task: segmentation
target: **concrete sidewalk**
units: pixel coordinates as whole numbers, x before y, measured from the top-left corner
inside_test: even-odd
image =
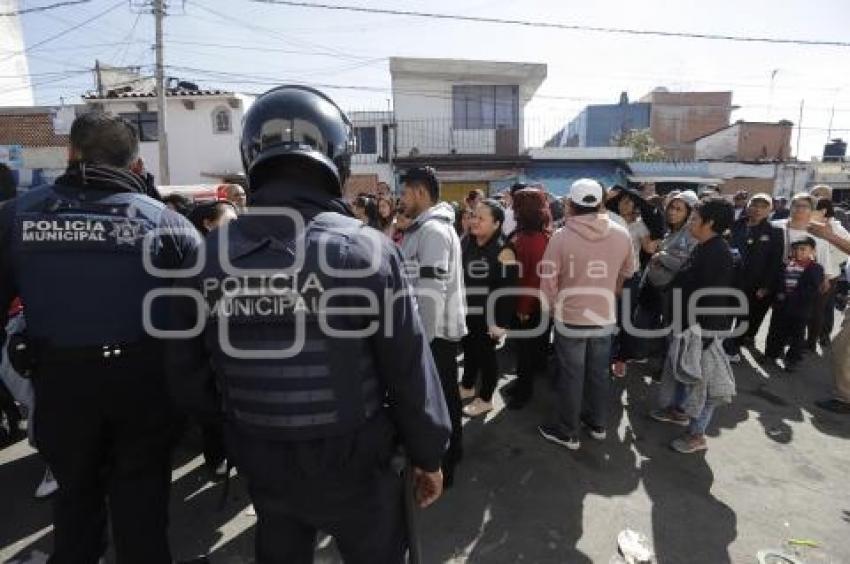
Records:
[[[739,394],[732,405],[721,408],[709,430],[709,451],[688,456],[673,452],[667,445],[682,429],[653,422],[646,415],[654,405],[655,387],[644,373],[648,367],[630,364],[628,379],[615,383],[611,396],[611,429],[607,440],[598,443],[586,436],[580,451],[569,452],[540,438],[535,427],[548,415],[550,395],[546,378],[539,379],[535,402],[518,412],[499,409],[482,420],[468,421],[465,428],[465,456],[454,488],[422,516],[425,563],[617,563],[616,535],[627,527],[647,535],[660,564],[755,563],[758,550],[773,548],[794,551],[788,540],[814,540],[818,548],[796,547],[801,563],[850,563],[850,492],[848,488],[850,418],[821,412],[812,402],[830,393],[827,359],[811,355],[795,375],[765,371],[747,362],[736,369]],[[172,498],[172,537],[176,559],[211,552],[213,564],[251,563],[254,518],[244,513],[249,501],[238,477],[232,481],[226,505],[219,507],[223,486],[208,484],[199,459],[184,448],[178,453]],[[44,468],[30,449],[21,443],[0,452],[0,486],[4,508],[0,529],[0,561],[51,550],[49,505],[31,498]],[[338,562],[331,543],[323,539],[316,562]]]

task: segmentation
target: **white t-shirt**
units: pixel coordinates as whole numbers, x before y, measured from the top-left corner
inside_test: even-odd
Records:
[[[505,236],[510,235],[516,228],[517,224],[515,218],[514,213],[512,208],[505,208],[504,213],[505,217],[502,226],[502,231]]]
[[[639,217],[633,222],[626,225],[628,231],[631,238],[634,251],[634,256],[637,261],[639,259],[642,246],[641,240],[650,236],[650,232],[640,217]]]
[[[830,279],[840,275],[839,269],[841,263],[848,259],[848,255],[842,251],[835,245],[829,244],[829,255],[830,265],[834,270],[834,274],[830,276],[828,272],[827,274]],[[840,221],[836,220],[835,218],[831,218],[829,221],[834,232],[837,236],[846,241],[850,241],[850,233],[843,226]]]

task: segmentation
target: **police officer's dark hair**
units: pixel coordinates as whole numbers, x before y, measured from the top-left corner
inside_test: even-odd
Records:
[[[734,209],[732,203],[721,196],[717,195],[707,197],[695,205],[694,210],[698,212],[703,222],[707,222],[712,221],[712,230],[721,236],[726,230],[730,228],[734,220]]]
[[[139,149],[139,139],[135,128],[123,118],[102,112],[88,112],[77,117],[72,124],[70,132],[70,146],[79,153],[80,160],[88,164],[107,165],[119,168],[128,168],[137,157]]]
[[[189,212],[187,217],[189,220],[201,234],[206,235],[209,231],[205,225],[205,221],[217,221],[224,213],[229,206],[236,213],[236,206],[227,200],[218,200],[210,202],[204,202],[197,205]]]
[[[427,190],[432,201],[435,202],[439,201],[441,192],[439,180],[437,178],[435,169],[429,166],[410,168],[401,178],[401,183],[413,186],[419,186],[423,187]]]
[[[5,201],[16,197],[17,193],[17,184],[15,175],[9,167],[3,163],[0,163],[0,201]]]
[[[504,224],[505,215],[505,211],[503,205],[498,201],[494,199],[484,199],[479,204],[485,206],[489,208],[492,216],[495,221],[499,222],[500,226]]]

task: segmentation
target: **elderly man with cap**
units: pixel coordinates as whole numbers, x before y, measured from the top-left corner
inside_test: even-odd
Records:
[[[726,349],[732,362],[740,361],[740,345],[752,346],[756,335],[772,302],[771,296],[775,293],[777,277],[783,263],[784,243],[782,230],[771,225],[769,218],[772,206],[772,199],[767,193],[757,193],[750,198],[746,212],[732,227],[731,246],[735,259],[735,286],[747,296],[748,312],[737,319],[737,324],[748,323],[747,331],[742,336],[729,338],[726,343]]]
[[[570,190],[566,225],[552,236],[543,257],[544,270],[541,274],[541,291],[544,296],[543,307],[550,310],[555,320],[555,349],[559,367],[557,379],[557,410],[552,424],[541,425],[538,429],[542,436],[551,442],[572,450],[580,448],[579,432],[582,424],[594,440],[605,439],[609,387],[608,368],[612,334],[616,322],[615,295],[620,293],[625,280],[631,278],[635,270],[635,257],[628,231],[604,214],[604,188],[594,179],[581,179],[574,182]]]

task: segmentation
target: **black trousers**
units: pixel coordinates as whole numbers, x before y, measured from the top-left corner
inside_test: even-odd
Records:
[[[449,446],[442,463],[445,484],[450,487],[453,483],[454,467],[463,457],[462,420],[462,405],[458,388],[458,367],[457,358],[459,346],[457,342],[436,338],[431,341],[430,346],[440,378],[442,387],[450,418],[452,429]]]
[[[748,328],[744,337],[751,340],[755,338],[771,305],[772,299],[771,295],[764,298],[759,299],[755,296],[755,292],[747,294],[749,310],[748,316],[739,319],[748,321]]]
[[[766,343],[765,355],[770,358],[778,358],[784,355],[787,361],[797,362],[802,359],[803,348],[805,344],[804,335],[808,320],[807,316],[795,311],[789,311],[789,308],[780,305],[774,308]],[[788,346],[787,354],[784,350]]]
[[[313,562],[318,530],[333,536],[344,561],[348,564],[403,564],[407,549],[407,532],[405,523],[402,479],[390,466],[395,440],[393,427],[382,413],[351,435],[332,439],[291,442],[277,441],[251,436],[233,427],[227,428],[228,452],[234,454],[239,471],[247,480],[249,492],[257,514],[255,545],[257,564],[308,564]]]
[[[60,485],[53,499],[54,525],[54,551],[49,564],[96,564],[106,548],[107,516],[109,512],[117,564],[171,564],[171,556],[167,537],[168,491],[170,480],[170,459],[171,419],[163,374],[158,370],[159,362],[149,356],[73,363],[53,361],[49,355],[40,359],[34,383],[36,401],[35,424],[36,444]]]
[[[494,394],[498,381],[498,364],[495,347],[497,342],[488,335],[486,327],[470,326],[468,335],[463,338],[462,343],[464,354],[464,369],[462,381],[464,388],[474,388],[479,376],[482,381],[477,395],[483,400],[489,402]]]
[[[518,337],[514,338],[516,357],[517,380],[512,397],[519,400],[529,400],[533,394],[535,374],[546,369],[547,349],[549,342],[550,332],[547,324],[547,328],[540,336]],[[524,322],[517,320],[517,328],[521,330],[530,330],[538,327],[541,322],[541,315],[539,311]]]
[[[736,327],[745,322],[748,324],[746,332],[738,337],[730,337],[724,341],[724,348],[728,354],[739,354],[741,346],[745,340],[754,340],[772,303],[773,297],[769,296],[759,299],[755,294],[755,290],[746,294],[747,302],[747,313],[737,317],[735,322]]]

